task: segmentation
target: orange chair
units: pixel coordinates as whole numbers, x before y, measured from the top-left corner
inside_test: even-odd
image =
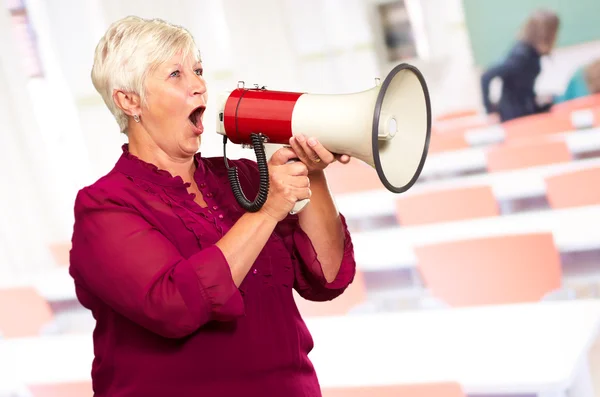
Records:
[[[50,250],[53,257],[57,265],[62,266],[68,266],[70,261],[70,256],[71,242],[62,242],[60,243],[55,243],[50,245]]]
[[[574,128],[569,114],[563,113],[544,113],[522,117],[502,123],[505,134],[505,142],[511,142],[525,138],[529,138],[535,136],[565,133],[573,130]]]
[[[28,287],[17,287],[19,288],[0,289],[0,336],[7,338],[33,336],[37,336],[43,328],[53,320],[53,314],[49,303],[41,296],[37,292],[34,288]]]
[[[328,184],[331,191],[335,194],[350,193],[371,190],[386,189],[381,182],[375,169],[361,161],[353,158],[348,164],[343,164],[336,162],[327,167],[326,172]]]
[[[395,385],[387,386],[358,387],[336,388],[323,388],[322,393],[323,397],[464,397],[465,394],[462,388],[458,383],[450,382],[440,382],[440,383],[420,384]]]
[[[464,133],[458,135],[450,135],[448,136],[444,134],[433,134],[431,137],[429,147],[429,154],[433,154],[438,153],[456,150],[466,149],[470,147],[470,146],[466,140]]]
[[[450,120],[459,119],[476,116],[480,113],[477,109],[461,109],[463,110],[458,110],[445,113],[438,116],[435,119],[436,122],[440,122]]]
[[[594,95],[590,95],[574,99],[557,104],[552,107],[551,112],[555,114],[558,113],[569,113],[575,111],[589,108],[600,107],[600,94],[596,94]]]
[[[94,394],[91,381],[83,381],[81,382],[53,384],[33,385],[29,386],[28,388],[33,397],[93,397]]]
[[[572,155],[565,141],[564,140],[554,141],[532,142],[524,144],[505,144],[492,147],[487,151],[487,168],[489,172],[506,171],[524,168],[560,163],[570,162],[572,159]]]
[[[403,226],[427,224],[439,222],[444,222],[483,217],[500,216],[500,210],[491,187],[487,186],[475,186],[463,188],[449,189],[403,196],[396,200],[396,215],[398,223]]]
[[[454,120],[450,120],[438,123],[432,124],[432,135],[454,136],[459,135],[464,135],[468,130],[473,129],[482,128],[490,126],[491,124],[486,118],[478,117],[474,117],[472,118],[458,119]]]
[[[550,293],[558,291],[561,287],[562,270],[560,256],[555,246],[551,233],[500,236],[441,243],[415,247],[415,252],[418,263],[418,269],[425,285],[433,297],[452,307],[514,303],[539,301]]]
[[[342,294],[336,298],[330,301],[319,302],[309,301],[301,297],[294,291],[294,296],[300,314],[304,317],[334,316],[341,315],[345,315],[357,307],[362,303],[366,301],[367,292],[364,278],[361,272],[357,271],[354,280]]]
[[[597,183],[600,179],[600,167],[587,169],[550,176],[545,179],[546,187],[546,195],[551,208],[563,208],[594,205],[600,205],[600,185]]]

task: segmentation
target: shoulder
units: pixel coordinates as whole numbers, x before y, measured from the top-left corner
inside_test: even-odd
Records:
[[[526,43],[519,41],[510,50],[508,55],[508,59],[520,61],[525,61],[539,57],[536,52],[534,48],[530,45]]]
[[[124,200],[127,181],[127,177],[121,173],[113,170],[90,185],[84,187],[78,191],[75,201],[75,211],[76,215],[79,213],[94,209],[99,209],[108,205],[113,204],[124,205],[125,199]]]

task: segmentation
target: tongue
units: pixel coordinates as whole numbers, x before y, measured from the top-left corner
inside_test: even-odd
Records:
[[[198,111],[196,111],[192,113],[189,118],[191,123],[193,124],[198,128],[202,128],[202,126],[201,113]]]
[[[202,123],[201,114],[199,111],[195,111],[197,112],[194,112],[191,118],[192,123],[198,128],[201,129],[203,125]]]

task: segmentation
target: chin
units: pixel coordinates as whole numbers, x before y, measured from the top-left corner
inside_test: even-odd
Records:
[[[192,156],[196,154],[199,150],[200,148],[200,144],[201,140],[200,137],[195,137],[185,141],[180,147],[182,151],[188,155]]]

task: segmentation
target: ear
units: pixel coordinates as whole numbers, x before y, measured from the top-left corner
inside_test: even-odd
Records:
[[[116,105],[126,114],[130,116],[139,115],[141,114],[141,103],[140,96],[137,94],[120,90],[113,90],[113,99]]]

